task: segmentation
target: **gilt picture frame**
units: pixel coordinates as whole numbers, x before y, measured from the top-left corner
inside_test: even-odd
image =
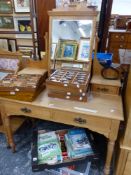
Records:
[[[67,60],[75,60],[76,58],[77,51],[78,45],[76,42],[72,41],[67,41],[63,44],[62,59]]]
[[[59,60],[74,60],[76,57],[77,50],[78,44],[76,40],[68,40],[60,39],[58,43],[56,54],[56,59]]]

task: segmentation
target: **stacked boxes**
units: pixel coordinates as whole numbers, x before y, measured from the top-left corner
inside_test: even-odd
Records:
[[[69,100],[73,100],[85,102],[87,101],[87,91],[89,83],[90,77],[90,73],[86,71],[84,71],[60,69],[61,70],[56,70],[49,78],[46,82],[47,87],[49,91],[48,90],[48,95],[49,97],[60,98]]]

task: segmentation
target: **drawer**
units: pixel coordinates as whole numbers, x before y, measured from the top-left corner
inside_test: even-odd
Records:
[[[110,44],[110,48],[113,49],[119,49],[120,48],[121,49],[125,49],[127,47],[127,43],[125,42],[111,42]]]
[[[91,90],[97,92],[107,94],[119,95],[119,87],[113,86],[111,86],[107,85],[109,86],[105,85],[93,84],[91,86]]]
[[[131,39],[130,42],[127,43],[127,47],[125,48],[130,49],[131,49]]]
[[[73,113],[71,112],[54,110],[52,114],[53,114],[52,117],[53,121],[71,125],[75,126],[82,127],[90,129],[94,131],[96,131],[106,136],[108,136],[108,134],[110,130],[111,124],[111,120],[102,118],[100,117],[96,117],[84,114]]]
[[[128,42],[131,42],[131,33],[129,34],[128,35]]]
[[[126,42],[128,38],[128,34],[126,33],[110,33],[109,39],[111,40],[109,41],[119,41],[117,42],[121,41],[125,41]]]
[[[37,106],[33,106],[28,104],[23,105],[25,104],[13,103],[15,102],[11,103],[13,102],[8,102],[4,104],[6,111],[7,114],[10,115],[23,115],[32,117],[36,118],[45,119],[50,119],[51,115],[51,113],[49,109]]]

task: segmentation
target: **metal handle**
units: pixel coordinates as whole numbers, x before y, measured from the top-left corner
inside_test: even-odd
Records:
[[[79,124],[86,124],[87,123],[86,119],[83,119],[79,117],[78,118],[74,118],[74,122],[78,123]]]
[[[20,109],[22,110],[21,111],[25,113],[31,113],[31,110],[25,107]]]
[[[110,90],[106,88],[97,88],[98,91],[107,92]]]

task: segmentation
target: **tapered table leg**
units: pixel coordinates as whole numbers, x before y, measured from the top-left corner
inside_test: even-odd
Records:
[[[106,161],[104,171],[104,175],[109,175],[110,174],[110,170],[111,166],[110,168],[112,159],[113,156],[113,153],[114,149],[115,141],[108,140],[110,141],[108,141],[107,152]]]
[[[12,150],[12,152],[15,152],[15,145],[13,137],[13,133],[11,127],[10,117],[6,116],[4,119],[5,129],[7,140],[8,143]]]

